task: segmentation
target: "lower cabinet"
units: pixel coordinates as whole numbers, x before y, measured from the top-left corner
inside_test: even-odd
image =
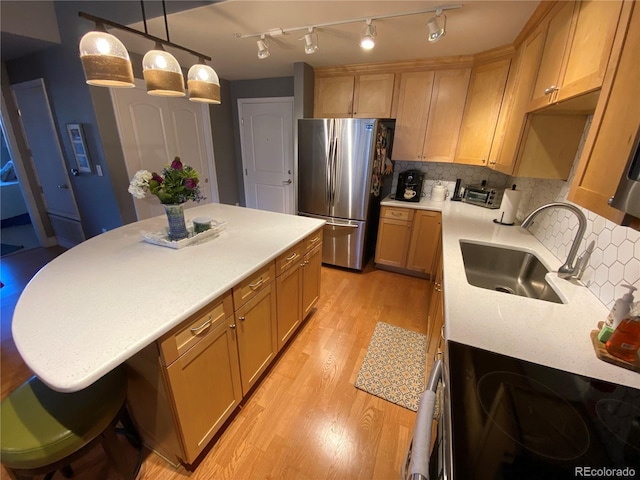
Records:
[[[381,268],[390,267],[395,270],[427,277],[433,276],[433,262],[438,240],[441,230],[441,212],[382,206],[381,213],[375,259],[376,266]]]
[[[146,445],[174,465],[193,463],[256,383],[317,302],[320,294],[320,278],[322,233],[320,229],[294,247],[295,256],[289,251],[259,270],[137,354],[126,362],[129,380],[127,401],[134,421]]]
[[[443,262],[442,259],[442,240],[440,236],[437,243],[434,261],[434,275],[431,287],[432,291],[428,309],[427,324],[427,372],[430,372],[432,366],[436,359],[437,355],[441,348],[443,340],[444,310]]]

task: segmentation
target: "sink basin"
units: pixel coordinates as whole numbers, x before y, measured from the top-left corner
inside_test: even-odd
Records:
[[[557,303],[564,303],[546,280],[545,276],[549,271],[535,255],[529,252],[498,246],[494,246],[464,241],[460,241],[467,280],[469,284],[482,288],[515,295]]]

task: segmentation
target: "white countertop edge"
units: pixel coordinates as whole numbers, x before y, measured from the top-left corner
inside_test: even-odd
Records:
[[[533,253],[552,271],[556,271],[562,263],[531,234],[518,226],[505,226],[493,223],[498,211],[458,202],[433,202],[427,197],[416,203],[392,200],[387,197],[381,204],[387,206],[442,211],[444,280],[445,339],[457,342],[592,378],[640,389],[640,374],[605,362],[596,357],[589,333],[597,328],[597,323],[607,318],[608,310],[588,288],[576,282],[559,278],[556,273],[548,273],[546,279],[566,304],[559,304],[491,291],[470,285],[467,281],[459,243],[460,240],[503,246]]]
[[[142,236],[145,232],[156,231],[166,226],[166,217],[162,216],[123,226],[88,240],[59,256],[37,273],[25,288],[16,306],[12,328],[15,343],[25,362],[43,382],[59,392],[72,392],[85,388],[141,350],[324,225],[325,221],[301,216],[279,214],[219,204],[208,204],[185,210],[185,218],[205,215],[228,223],[218,237],[180,249],[173,249],[144,242]],[[188,295],[170,291],[175,286],[161,276],[142,271],[156,262],[167,278],[182,278],[174,283],[189,289]],[[180,264],[189,265],[199,262],[199,269],[183,270]],[[165,286],[169,294],[166,299],[160,294]],[[130,268],[135,274],[121,273],[124,268]],[[112,292],[108,295],[99,295],[99,289]],[[209,275],[209,271],[217,271],[218,275]],[[118,296],[128,300],[119,303]],[[189,274],[199,272],[193,279]],[[93,287],[83,291],[86,285]]]

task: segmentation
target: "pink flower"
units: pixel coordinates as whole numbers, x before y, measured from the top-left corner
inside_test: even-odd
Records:
[[[163,182],[163,178],[161,176],[154,172],[152,175],[152,180],[154,180],[159,183],[161,183]]]
[[[182,162],[181,162],[179,157],[175,157],[175,158],[171,164],[171,168],[175,170],[182,170],[183,168]]]
[[[196,187],[198,182],[197,179],[187,178],[184,183],[186,188],[191,189],[197,188]]]

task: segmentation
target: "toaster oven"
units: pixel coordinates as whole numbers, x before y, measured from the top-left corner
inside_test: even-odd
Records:
[[[464,202],[492,209],[498,209],[500,206],[504,192],[504,190],[500,190],[482,185],[470,185],[465,188],[463,199]]]

